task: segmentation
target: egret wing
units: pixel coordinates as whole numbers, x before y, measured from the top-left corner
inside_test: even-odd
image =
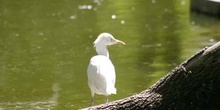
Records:
[[[106,57],[101,55],[96,55],[98,56],[94,56],[90,61],[90,63],[87,70],[88,79],[88,83],[90,88],[94,93],[106,95],[114,94],[116,93],[115,84],[115,70],[113,65],[110,60]]]

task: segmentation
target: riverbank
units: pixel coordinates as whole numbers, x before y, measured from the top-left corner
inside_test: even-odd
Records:
[[[220,0],[191,0],[191,11],[193,11],[206,14],[209,15],[220,17]]]

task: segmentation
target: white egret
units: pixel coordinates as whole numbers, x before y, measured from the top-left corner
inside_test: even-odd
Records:
[[[124,42],[116,39],[110,34],[108,33],[101,33],[93,43],[97,53],[99,54],[97,55],[92,57],[89,64],[87,69],[88,83],[89,87],[91,91],[91,101],[90,105],[93,105],[94,100],[94,96],[95,94],[104,95],[106,96],[106,102],[108,102],[108,95],[115,94],[116,94],[115,82],[116,78],[115,74],[115,70],[114,66],[109,58],[109,53],[107,47],[108,45],[121,44],[125,44]]]

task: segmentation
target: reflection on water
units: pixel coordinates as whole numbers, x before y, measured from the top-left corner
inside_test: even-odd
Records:
[[[204,47],[212,44],[220,40],[219,27],[220,20],[192,13],[190,17],[189,6],[189,1],[185,0],[175,1],[177,0],[166,1],[150,0],[152,1],[140,0],[135,1],[129,0],[122,0],[118,1],[108,0],[87,0],[82,1],[64,0],[66,1],[55,0],[53,3],[49,1],[31,1],[25,0],[19,1],[8,0],[1,1],[0,8],[0,104],[0,109],[52,109],[63,110],[83,108],[88,106],[90,101],[90,92],[87,83],[86,69],[91,57],[96,54],[92,44],[98,34],[102,32],[108,32],[112,34],[117,38],[126,42],[126,46],[109,47],[110,57],[116,69],[117,78],[116,82],[117,94],[109,97],[111,101],[126,97],[140,92],[153,84],[170,70],[200,49]],[[103,96],[96,96],[95,104],[99,104],[104,102]]]
[[[15,101],[17,102],[1,102],[0,105],[1,108],[0,109],[22,109],[20,110],[25,109],[32,109],[47,110],[53,109],[56,105],[57,107],[59,92],[59,85],[56,83],[54,83],[51,89],[53,90],[53,93],[51,98],[49,98],[46,100],[33,101],[23,102]]]

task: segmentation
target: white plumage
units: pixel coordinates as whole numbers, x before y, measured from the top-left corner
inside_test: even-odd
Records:
[[[115,70],[114,66],[109,58],[109,53],[107,47],[108,45],[121,44],[125,44],[124,42],[116,39],[110,34],[108,33],[101,33],[94,42],[94,46],[98,55],[92,57],[88,66],[87,72],[88,78],[88,84],[91,91],[91,97],[92,97],[91,101],[91,105],[93,104],[94,100],[93,101],[95,93],[96,94],[105,95],[106,97],[106,102],[108,102],[108,98],[107,96],[112,94],[116,94],[115,82],[116,80]]]

